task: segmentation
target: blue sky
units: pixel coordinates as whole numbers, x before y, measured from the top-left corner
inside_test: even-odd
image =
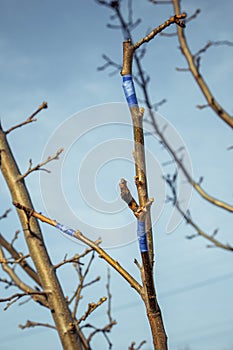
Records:
[[[59,163],[52,163],[47,167],[52,170],[52,174],[32,174],[26,179],[36,208],[71,226],[77,225],[87,234],[109,234],[112,241],[122,241],[121,232],[118,237],[112,228],[130,224],[130,234],[134,237],[135,221],[119,199],[118,182],[121,177],[127,178],[134,194],[130,120],[128,114],[116,116],[124,101],[119,74],[109,77],[110,70],[98,72],[97,67],[103,64],[102,53],[121,63],[122,56],[122,33],[106,28],[110,14],[108,10],[97,5],[94,0],[82,1],[78,0],[58,1],[0,0],[0,70],[1,122],[5,129],[25,119],[42,101],[47,100],[49,108],[38,116],[38,122],[10,134],[9,139],[22,172],[26,171],[30,157],[36,165],[49,152],[54,153],[60,147],[66,147]],[[216,249],[206,249],[207,243],[201,237],[190,241],[185,238],[192,230],[182,222],[172,234],[165,233],[172,210],[169,205],[163,205],[166,190],[160,176],[169,170],[161,165],[169,159],[154,137],[145,139],[150,162],[148,166],[150,195],[157,199],[152,207],[155,217],[154,229],[156,257],[155,276],[157,291],[169,340],[169,349],[178,350],[188,345],[191,350],[228,350],[233,349],[232,254]],[[195,105],[206,103],[189,73],[178,73],[175,67],[185,67],[185,62],[178,49],[177,39],[159,36],[150,43],[144,61],[144,67],[151,76],[150,92],[152,100],[156,103],[166,97],[167,101],[159,110],[164,119],[169,122],[174,131],[173,135],[179,135],[189,154],[195,179],[203,175],[206,191],[232,204],[232,151],[226,151],[232,143],[232,132],[213,113],[210,109],[198,110]],[[111,339],[116,350],[126,349],[134,339],[137,343],[146,338],[145,350],[151,349],[150,335],[143,307],[137,295],[116,273],[112,271],[113,316],[119,324],[112,330]],[[14,305],[6,312],[1,311],[0,324],[1,330],[0,341],[5,350],[20,348],[37,350],[52,344],[54,349],[60,350],[61,346],[55,332],[45,329],[19,330],[18,324],[26,323],[27,319],[42,322],[51,322],[50,314],[31,302],[22,306]],[[191,14],[199,7],[203,10],[196,20],[188,24],[186,31],[191,49],[195,52],[210,40],[232,40],[232,2],[228,0],[208,2],[185,0],[182,9]],[[232,114],[232,47],[210,48],[202,60],[202,70],[213,92],[228,111]],[[190,207],[193,217],[204,230],[212,232],[219,227],[219,238],[224,242],[232,242],[232,216],[203,202],[197,194],[193,192]],[[135,18],[142,17],[142,24],[134,31],[135,41],[174,13],[169,5],[155,7],[147,1],[135,2]],[[66,253],[70,256],[85,249],[51,228],[42,226],[45,240],[54,263],[61,261]],[[88,290],[80,310],[80,315],[88,302],[93,301],[106,294],[105,288],[107,269],[105,263],[97,258],[90,273],[90,279],[102,274],[103,280]],[[138,273],[133,263],[134,257],[139,258],[137,242],[109,249],[109,252],[137,277]],[[46,192],[43,183],[54,185],[60,169],[62,171],[61,188],[71,212],[66,214],[63,205],[57,199],[56,188]],[[74,291],[77,276],[65,267],[59,271],[66,295]],[[1,221],[0,232],[10,238],[19,225],[13,211],[7,220]],[[1,213],[11,206],[11,200],[1,177]],[[103,326],[107,320],[104,304],[90,319]],[[108,349],[103,338],[97,337],[93,344],[95,349]],[[87,198],[92,184],[96,190],[97,198],[94,206]],[[11,293],[0,285],[1,296]],[[52,205],[44,202],[45,194],[49,195]],[[68,126],[68,120],[75,120],[74,128]],[[23,243],[18,242],[19,249],[25,249]],[[107,124],[108,113],[111,123]],[[114,159],[100,157],[111,157],[112,151]]]

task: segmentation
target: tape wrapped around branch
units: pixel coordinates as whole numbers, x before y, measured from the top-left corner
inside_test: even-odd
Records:
[[[138,105],[136,94],[132,77],[131,75],[124,75],[123,78],[123,88],[127,102],[129,106],[130,107]]]
[[[56,224],[58,225],[54,226],[64,233],[70,236],[74,236],[75,232],[75,230],[64,225],[59,223]]]
[[[148,251],[147,238],[146,234],[145,221],[139,221],[138,219],[137,224],[137,233],[139,244],[140,251],[141,253],[146,252]]]

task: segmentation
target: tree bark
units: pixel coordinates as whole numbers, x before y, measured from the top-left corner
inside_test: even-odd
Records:
[[[31,257],[35,265],[39,277],[40,283],[43,289],[47,294],[48,305],[55,323],[62,345],[64,350],[83,350],[88,348],[83,346],[80,336],[79,331],[76,327],[70,311],[65,299],[59,282],[44,243],[41,230],[37,221],[35,218],[30,218],[30,225],[24,211],[18,210],[18,214]],[[0,167],[9,189],[12,197],[12,201],[16,201],[21,203],[28,207],[33,208],[32,202],[28,191],[25,184],[24,179],[18,180],[20,178],[21,174],[10,148],[4,132],[0,125]]]

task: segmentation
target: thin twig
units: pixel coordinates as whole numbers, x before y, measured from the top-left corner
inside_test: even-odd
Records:
[[[19,328],[23,330],[27,328],[33,328],[39,326],[40,326],[56,330],[56,327],[47,323],[36,322],[28,320],[27,321],[25,325],[20,324],[19,327]]]
[[[79,302],[81,298],[81,292],[84,287],[84,282],[90,270],[90,268],[94,260],[95,255],[95,251],[92,251],[92,253],[91,258],[90,258],[84,273],[82,273],[82,267],[79,265],[74,264],[74,265],[77,270],[79,277],[79,284],[75,293],[74,292],[74,296],[70,299],[69,303],[71,303],[74,298],[75,300],[73,311],[72,314],[74,318],[76,314]],[[96,282],[91,281],[90,284],[86,284],[86,286],[90,285]],[[101,279],[98,276],[97,280]],[[94,281],[96,281],[95,279]]]
[[[6,284],[5,289],[10,288],[8,287],[16,286],[16,285],[12,280],[8,280],[5,278],[0,278],[0,282]]]
[[[21,298],[27,296],[45,296],[49,293],[45,292],[33,291],[27,291],[29,292],[21,293],[16,293],[8,297],[4,298],[0,298],[0,302],[4,302],[9,301],[5,307],[4,306],[4,311],[8,309],[12,304],[16,302]]]
[[[41,110],[49,108],[48,107],[48,106],[47,102],[43,102],[34,113],[30,116],[23,122],[14,126],[13,126],[6,131],[5,130],[5,134],[8,134],[14,130],[23,126],[32,122],[34,122],[38,120],[35,117]]]
[[[112,299],[112,295],[110,291],[110,280],[111,276],[110,274],[110,270],[108,267],[107,276],[107,282],[106,286],[107,294],[108,303],[107,314],[109,321],[109,323],[112,323],[113,319],[111,313]]]
[[[233,247],[228,244],[224,244],[218,240],[214,237],[217,233],[216,229],[212,235],[210,235],[205,232],[195,223],[191,217],[190,212],[184,212],[181,207],[178,200],[177,196],[176,187],[176,181],[177,177],[168,175],[164,176],[164,178],[170,189],[171,189],[172,195],[171,197],[168,197],[168,201],[172,202],[173,205],[184,218],[187,224],[188,224],[193,227],[194,231],[195,230],[196,234],[188,237],[186,238],[193,238],[198,236],[202,236],[203,237],[209,241],[214,244],[214,246],[224,249],[228,251],[233,251]]]
[[[20,230],[16,230],[13,238],[10,244],[11,244],[12,247],[14,243],[16,240],[17,240],[20,233]]]
[[[79,261],[80,257],[80,255],[79,254],[75,254],[74,256],[68,259],[64,258],[63,261],[55,265],[54,264],[54,269],[57,269],[66,264],[71,263],[76,263],[82,265],[84,264]]]
[[[142,341],[141,341],[139,345],[136,347],[135,348],[136,344],[135,342],[132,342],[129,348],[127,349],[130,350],[140,350],[145,343],[146,345],[146,341],[144,340]]]
[[[110,332],[112,328],[116,323],[117,322],[113,321],[112,322],[101,328],[98,328],[90,324],[86,324],[81,328],[91,328],[95,330],[88,336],[87,342],[90,343],[94,336],[98,333],[102,333],[105,338],[107,341],[110,349],[112,348],[112,344],[107,334],[108,333]]]
[[[33,167],[32,166],[32,161],[30,158],[29,163],[29,167],[27,171],[23,174],[18,177],[18,181],[20,181],[25,178],[31,173],[35,171],[45,171],[49,173],[50,173],[50,171],[44,168],[41,168],[45,165],[54,160],[58,160],[59,158],[59,156],[63,151],[65,149],[61,148],[56,152],[56,154],[52,156],[50,156],[44,161],[40,163]]]
[[[89,282],[88,282],[85,284],[83,284],[83,288],[89,287],[90,286],[96,283],[97,281],[98,283],[101,279],[100,275],[99,277],[98,275],[97,277]]]
[[[11,211],[11,209],[7,209],[0,217],[0,221],[1,220],[5,218],[7,218],[8,215]]]
[[[64,265],[68,263],[77,263],[81,265],[85,265],[83,263],[79,262],[79,260],[87,255],[94,250],[87,247],[84,252],[81,254],[76,254],[72,257],[69,259],[68,260],[65,256],[63,260],[63,261],[55,265],[54,264],[54,269],[57,269]],[[101,242],[99,241],[94,242],[97,244],[98,244]]]
[[[201,11],[200,9],[196,9],[194,13],[190,16],[187,18],[186,19],[186,23],[191,21],[197,18],[198,14],[199,15]]]
[[[146,36],[133,45],[135,50],[137,49],[143,44],[150,41],[151,40],[158,34],[162,32],[164,30],[169,26],[174,23],[183,28],[185,27],[185,24],[183,20],[184,19],[186,18],[186,13],[181,13],[183,14],[178,14],[174,16],[173,16],[162,24],[154,29]]]
[[[14,260],[6,259],[7,258],[0,259],[0,264],[6,263],[9,264],[21,264],[21,262],[25,259],[29,258],[30,256],[30,254],[26,254],[28,255],[20,256],[18,259]]]
[[[101,297],[97,303],[95,303],[93,302],[88,304],[88,308],[84,315],[78,320],[78,324],[79,324],[83,321],[85,321],[88,316],[97,308],[104,303],[107,299],[107,297],[102,297],[102,299]]]

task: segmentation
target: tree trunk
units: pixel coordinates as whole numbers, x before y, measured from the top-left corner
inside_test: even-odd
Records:
[[[87,349],[81,341],[79,331],[75,324],[65,299],[59,282],[43,241],[42,233],[36,219],[31,217],[29,224],[28,219],[23,211],[18,210],[18,214],[22,227],[31,257],[34,263],[39,276],[40,282],[43,289],[47,294],[47,301],[59,335],[64,350],[82,350]],[[33,208],[29,193],[24,183],[24,179],[18,180],[21,174],[7,141],[5,134],[0,125],[0,152],[1,170],[11,193],[12,201],[20,202],[26,206]]]

